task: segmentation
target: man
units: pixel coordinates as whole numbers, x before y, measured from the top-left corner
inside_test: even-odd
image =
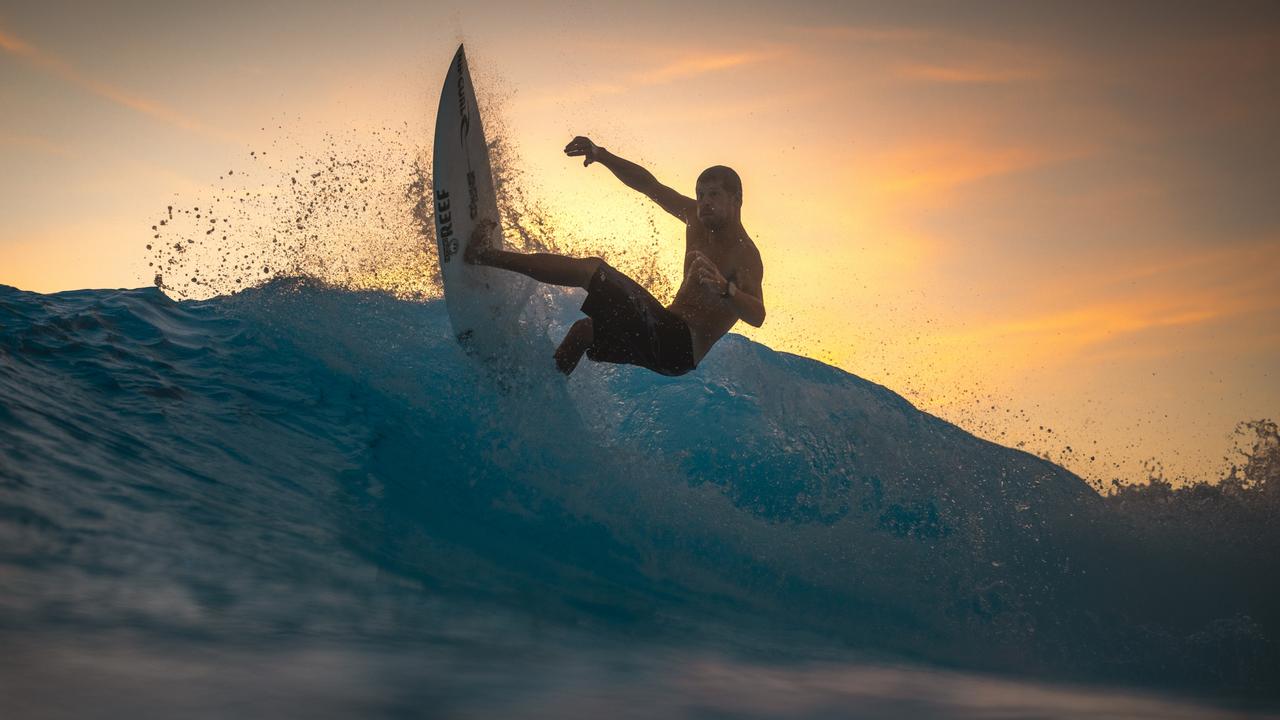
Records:
[[[575,369],[584,352],[593,361],[635,364],[665,375],[678,376],[693,370],[716,342],[740,319],[758,328],[766,319],[761,287],[763,269],[760,254],[741,224],[742,183],[736,172],[726,166],[714,166],[704,170],[696,182],[696,199],[691,199],[658,182],[650,172],[579,136],[566,145],[566,155],[584,158],[584,167],[598,161],[626,185],[642,193],[686,224],[686,251],[683,281],[672,304],[664,308],[646,289],[599,258],[574,258],[545,253],[526,254],[492,249],[489,233],[494,224],[478,227],[464,255],[465,262],[518,272],[545,283],[584,288],[589,293],[581,308],[587,316],[573,324],[553,356],[560,371],[568,375]]]

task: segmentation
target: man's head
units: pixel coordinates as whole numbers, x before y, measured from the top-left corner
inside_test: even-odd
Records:
[[[729,167],[717,165],[708,168],[701,173],[696,182],[696,192],[697,210],[699,219],[709,230],[721,230],[739,221],[742,201],[742,183],[737,173]]]

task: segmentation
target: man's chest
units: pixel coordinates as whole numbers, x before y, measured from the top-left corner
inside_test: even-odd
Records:
[[[693,262],[693,253],[697,251],[705,255],[725,279],[733,279],[748,257],[748,253],[744,252],[741,244],[733,248],[717,247],[705,242],[696,243],[691,241],[687,245],[687,250],[684,265],[684,273],[687,275]]]

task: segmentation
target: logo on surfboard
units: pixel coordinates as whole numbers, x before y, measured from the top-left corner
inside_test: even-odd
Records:
[[[447,263],[458,250],[458,240],[453,234],[451,206],[448,190],[436,190],[436,208],[437,222],[439,229],[439,246],[442,264]]]
[[[465,148],[470,129],[470,120],[464,82],[464,78],[466,75],[465,58],[460,53],[458,59],[457,93],[460,118],[460,143]]]
[[[474,221],[478,214],[479,191],[476,182],[476,176],[474,171],[467,172],[467,180],[469,195],[469,217]]]

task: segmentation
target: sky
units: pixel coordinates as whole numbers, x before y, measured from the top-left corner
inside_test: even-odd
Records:
[[[290,172],[338,151],[382,167],[373,201],[403,196],[403,161],[427,151],[441,80],[458,42],[465,42],[489,130],[509,142],[524,193],[549,219],[566,253],[649,258],[654,294],[668,300],[681,265],[683,228],[597,167],[585,168],[561,153],[570,138],[583,134],[689,194],[704,166],[730,164],[744,179],[743,221],[764,257],[767,322],[734,330],[779,350],[815,357],[895,390],[920,407],[990,439],[1048,456],[1092,481],[1143,479],[1153,460],[1170,479],[1219,477],[1237,422],[1280,415],[1280,9],[1275,3],[576,3],[432,3],[228,2],[1,3],[0,18],[0,283],[40,292],[153,284],[152,227],[171,204],[189,208],[226,195],[230,172],[257,194],[278,189]],[[404,242],[409,222],[341,229],[361,244]],[[275,205],[258,204],[239,226],[277,222]]]

